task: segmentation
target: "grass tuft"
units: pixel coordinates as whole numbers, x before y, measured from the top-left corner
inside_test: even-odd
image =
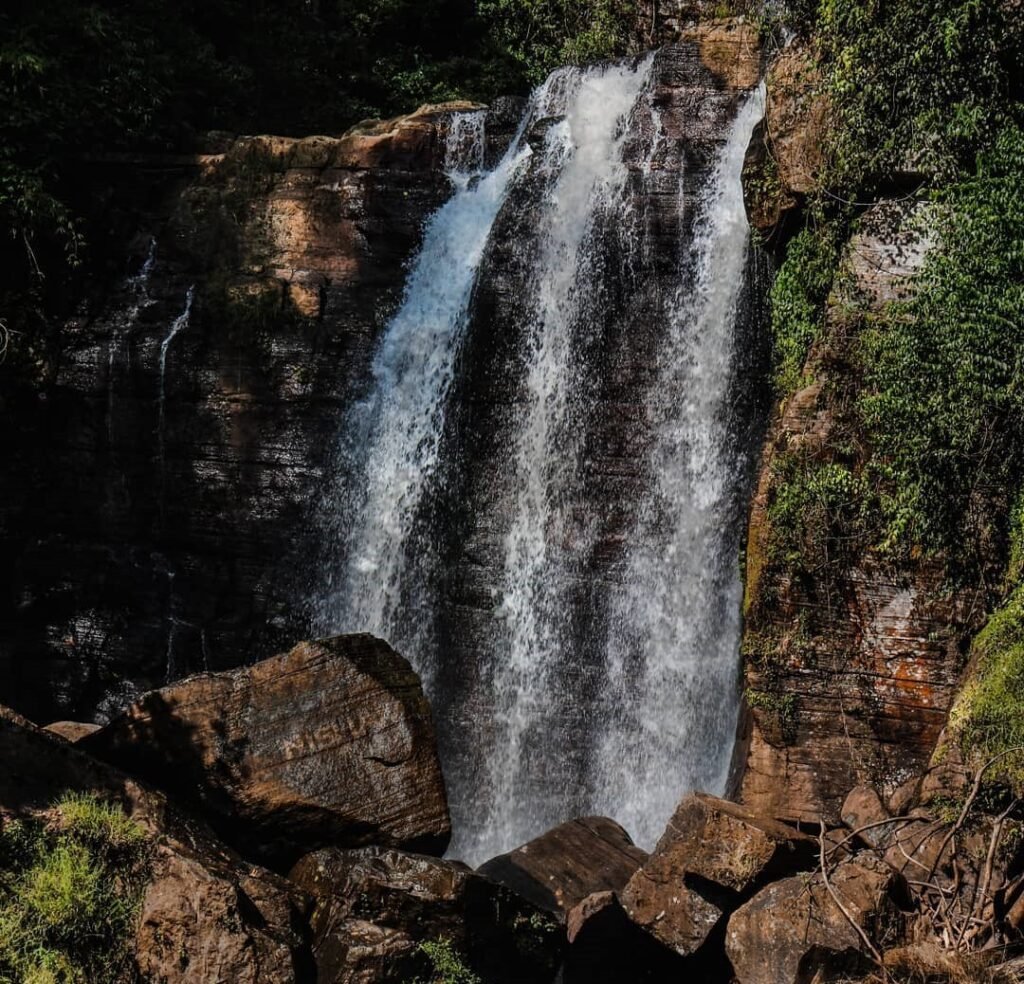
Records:
[[[90,795],[68,794],[56,803],[46,824],[40,819],[5,821],[0,828],[0,984],[89,984],[127,979],[132,931],[149,871],[149,847],[146,833],[118,807]]]

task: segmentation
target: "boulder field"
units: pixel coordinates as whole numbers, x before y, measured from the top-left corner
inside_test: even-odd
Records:
[[[869,786],[849,791],[837,826],[791,824],[701,792],[685,795],[650,855],[609,817],[573,818],[475,870],[444,855],[450,833],[446,796],[428,704],[410,664],[379,639],[353,634],[304,644],[247,668],[193,677],[147,694],[100,730],[74,728],[69,721],[41,728],[12,711],[0,711],[0,824],[49,818],[59,797],[86,793],[119,807],[149,838],[151,859],[129,948],[134,973],[144,981],[360,984],[419,981],[548,982],[698,981],[751,984],[900,979],[900,967],[934,968],[950,961],[950,933],[988,944],[970,979],[1000,981],[999,960],[1024,920],[1024,884],[1002,847],[1002,817],[951,820],[944,795],[956,787],[969,802],[968,777],[957,761],[942,762],[905,788],[894,805]]]

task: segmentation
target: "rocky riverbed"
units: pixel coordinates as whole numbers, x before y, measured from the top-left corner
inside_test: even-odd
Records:
[[[945,795],[970,783],[961,766],[949,760],[916,778],[887,802],[870,786],[849,791],[839,824],[793,824],[702,793],[685,795],[650,855],[612,818],[576,817],[474,870],[445,853],[451,830],[429,707],[409,662],[372,636],[354,635],[307,643],[243,669],[191,677],[145,695],[102,729],[60,721],[43,729],[7,709],[0,718],[0,816],[4,824],[47,816],[57,797],[74,790],[117,805],[146,832],[154,851],[129,949],[133,968],[148,982],[380,982],[385,981],[598,982],[695,980],[763,984],[852,979],[950,959],[940,948],[947,930],[988,934],[993,944],[1013,934],[1024,918],[1024,883],[999,861],[999,820],[957,826],[944,812]],[[961,907],[970,906],[974,919],[958,923]]]

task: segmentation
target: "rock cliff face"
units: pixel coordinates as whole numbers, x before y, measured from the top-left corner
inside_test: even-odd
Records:
[[[64,355],[54,381],[36,405],[23,409],[24,457],[5,478],[5,542],[10,564],[1,605],[0,667],[11,702],[37,719],[105,717],[140,691],[197,670],[224,668],[251,661],[301,637],[300,588],[309,580],[309,518],[342,411],[364,388],[373,340],[401,293],[405,261],[418,242],[422,220],[450,191],[443,169],[448,109],[427,108],[406,118],[364,126],[343,137],[225,139],[221,154],[108,164],[120,184],[144,175],[171,188],[148,207],[151,221],[134,242],[126,278],[113,295],[93,302],[63,332]],[[500,121],[489,130],[500,141]]]
[[[968,591],[951,595],[944,587],[945,571],[940,561],[923,559],[898,567],[868,551],[824,561],[815,572],[796,572],[774,562],[772,505],[784,479],[785,462],[833,462],[850,446],[851,406],[860,386],[853,351],[862,321],[906,293],[909,277],[919,267],[928,245],[912,206],[883,201],[867,212],[845,249],[842,268],[828,303],[823,331],[806,360],[803,386],[780,405],[765,444],[750,520],[746,575],[744,666],[750,710],[740,800],[758,812],[801,821],[837,820],[844,793],[859,782],[872,782],[888,796],[925,767],[944,723],[962,666],[966,642],[977,623],[976,600]]]

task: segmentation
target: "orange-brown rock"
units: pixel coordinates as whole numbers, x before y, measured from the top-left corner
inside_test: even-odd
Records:
[[[928,244],[913,204],[886,202],[865,213],[846,249],[840,273],[825,313],[825,323],[805,362],[803,387],[783,401],[767,435],[751,512],[747,551],[744,652],[747,692],[756,695],[739,798],[756,813],[805,822],[838,822],[843,798],[856,784],[871,783],[885,799],[925,767],[942,727],[960,672],[964,639],[970,634],[974,598],[967,592],[951,595],[945,589],[946,571],[939,559],[914,557],[900,569],[860,545],[813,573],[796,573],[773,553],[772,505],[782,485],[785,462],[810,469],[838,461],[858,470],[843,454],[864,454],[849,412],[858,399],[860,383],[852,353],[863,323],[909,292],[910,277],[921,267]]]
[[[851,790],[844,800],[840,813],[842,822],[869,846],[875,846],[883,842],[892,827],[885,822],[890,816],[877,791],[871,785],[861,785]]]
[[[307,958],[304,940],[294,929],[309,906],[306,897],[287,880],[244,861],[218,841],[204,825],[180,812],[160,793],[89,757],[69,742],[0,709],[0,813],[17,816],[43,816],[56,799],[68,791],[90,793],[119,804],[147,832],[152,842],[152,872],[143,892],[132,953],[140,979],[160,984],[207,984],[211,981],[229,981],[241,984],[291,984],[304,978]]]
[[[688,795],[681,801],[650,858],[633,876],[621,895],[624,908],[633,921],[680,955],[688,956],[700,950],[724,918],[760,883],[813,866],[817,848],[813,839],[771,819],[759,818],[733,803],[699,793]]]
[[[806,196],[818,188],[828,123],[828,103],[820,70],[812,52],[806,44],[794,44],[784,49],[771,64],[765,82],[766,99],[765,114],[749,150],[744,173],[744,188],[751,224],[764,233],[777,226],[783,214],[799,205]]]
[[[877,845],[889,865],[909,879],[924,881],[937,876],[941,879],[950,860],[950,843],[947,839],[950,825],[923,815],[919,820],[900,823],[886,829],[886,834]]]
[[[48,731],[74,743],[100,729],[98,724],[70,721],[60,721],[46,725],[44,730]]]
[[[726,934],[726,951],[739,984],[803,984],[810,981],[830,981],[854,978],[871,967],[861,939],[851,919],[880,950],[901,941],[905,927],[904,909],[908,903],[906,882],[887,865],[871,856],[842,862],[830,875],[829,882],[843,908],[838,905],[819,872],[787,878],[767,886],[730,917]]]
[[[695,42],[698,47],[700,58],[705,67],[731,87],[746,89],[756,86],[761,74],[763,51],[757,25],[742,18],[728,18],[700,24],[682,31],[681,37],[684,42]]]
[[[99,732],[80,743],[88,751],[153,783],[201,813],[222,836],[245,853],[286,865],[316,846],[379,843],[441,853],[448,843],[450,829],[444,784],[437,755],[429,706],[411,665],[384,643],[366,634],[299,644],[289,652],[243,669],[194,677],[146,695]]]
[[[621,890],[648,855],[635,845],[625,830],[614,821],[601,817],[585,817],[561,824],[510,852],[485,862],[478,870],[488,877],[508,887],[536,905],[564,919],[567,912],[595,892]]]
[[[556,921],[508,889],[476,873],[460,863],[373,846],[356,850],[324,849],[302,858],[293,868],[289,877],[316,900],[312,916],[313,948],[318,980],[362,984],[432,979],[430,962],[419,944],[447,940],[481,979],[496,984],[551,981],[557,971],[565,936]]]

